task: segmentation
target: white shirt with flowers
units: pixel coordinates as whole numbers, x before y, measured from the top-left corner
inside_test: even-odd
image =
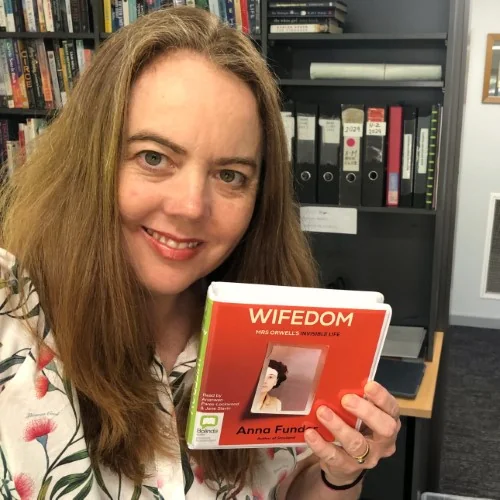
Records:
[[[151,477],[140,486],[135,486],[127,477],[114,473],[105,467],[93,468],[89,458],[80,417],[78,399],[71,383],[62,377],[62,365],[55,355],[57,351],[52,333],[46,325],[37,294],[28,276],[19,276],[15,257],[0,248],[0,498],[17,500],[44,499],[56,500],[60,498],[83,499],[136,500],[140,499],[197,500],[220,499],[265,500],[274,498],[277,486],[294,468],[301,450],[290,448],[262,449],[263,463],[258,475],[258,484],[230,496],[232,486],[221,481],[208,485],[204,480],[203,471],[185,456],[176,461],[161,459],[150,465]],[[166,409],[176,402],[180,393],[185,390],[196,362],[197,346],[194,341],[189,343],[177,360],[171,373],[167,375],[161,363],[156,359],[151,368],[153,376],[161,380],[170,393],[171,399],[159,392],[159,403]],[[22,321],[26,313],[26,319],[44,340],[40,350]],[[21,304],[20,287],[27,292],[26,304]],[[168,411],[161,414],[170,419]]]

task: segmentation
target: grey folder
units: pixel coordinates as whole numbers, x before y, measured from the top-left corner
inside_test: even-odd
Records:
[[[415,359],[419,357],[421,349],[426,333],[426,329],[422,327],[416,327],[394,326],[391,325],[388,330],[382,352],[382,356],[390,357],[407,358]]]

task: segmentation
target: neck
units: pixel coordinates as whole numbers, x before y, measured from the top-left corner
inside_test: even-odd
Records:
[[[151,298],[151,312],[154,331],[156,348],[165,364],[170,365],[172,364],[185,347],[187,342],[192,335],[199,330],[201,323],[203,308],[203,300],[197,289],[192,287],[179,294],[175,295],[155,296]]]

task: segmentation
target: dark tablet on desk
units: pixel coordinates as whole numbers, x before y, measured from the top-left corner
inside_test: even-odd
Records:
[[[394,396],[409,399],[415,399],[422,381],[425,370],[425,362],[422,360],[411,360],[388,358],[382,357],[379,362],[378,368],[374,379],[383,386]]]

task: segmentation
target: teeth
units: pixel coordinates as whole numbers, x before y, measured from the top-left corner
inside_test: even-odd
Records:
[[[148,228],[146,228],[147,233],[162,244],[170,248],[175,249],[179,249],[194,248],[200,244],[197,242],[178,242],[174,240],[168,238]]]

